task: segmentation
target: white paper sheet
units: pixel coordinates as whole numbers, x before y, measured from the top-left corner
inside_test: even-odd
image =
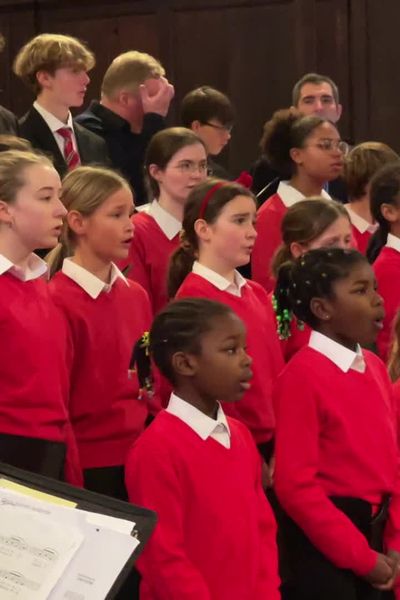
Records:
[[[132,529],[133,523],[121,519],[121,524],[115,523],[120,519],[94,518],[95,513],[89,513],[82,510],[63,507],[40,501],[10,490],[0,489],[0,507],[10,505],[29,511],[34,514],[50,517],[53,521],[67,524],[78,528],[84,539],[81,545],[65,570],[61,578],[48,596],[48,600],[103,600],[107,595],[119,573],[139,543],[137,539],[123,532]],[[28,600],[34,600],[31,595]],[[4,598],[0,593],[1,600]]]
[[[0,506],[0,599],[5,600],[46,600],[84,539],[83,534],[75,527],[48,519],[29,510],[11,506]]]

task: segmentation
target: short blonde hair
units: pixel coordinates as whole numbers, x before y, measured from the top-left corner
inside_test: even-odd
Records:
[[[36,93],[40,92],[41,88],[36,76],[39,71],[45,71],[53,75],[58,68],[67,67],[76,67],[88,71],[94,67],[95,63],[95,58],[93,53],[79,40],[73,37],[59,34],[50,34],[44,33],[35,37],[22,47],[18,53],[14,61],[13,68],[14,73]]]
[[[102,167],[80,166],[67,174],[62,183],[61,200],[68,212],[75,210],[87,218],[99,207],[113,194],[122,189],[131,190],[128,182],[115,171]],[[45,257],[50,269],[51,277],[61,268],[64,258],[72,255],[76,240],[73,232],[65,219],[63,229],[59,244]]]
[[[46,156],[36,153],[17,150],[8,150],[4,152],[0,152],[0,200],[11,205],[15,201],[18,191],[26,184],[25,175],[25,171],[27,168],[39,165],[54,167],[50,160]]]
[[[137,51],[128,51],[116,57],[109,66],[104,76],[101,88],[101,93],[110,99],[114,94],[122,89],[136,92],[140,84],[144,83],[145,80],[151,78],[157,78],[165,75],[165,71],[160,62],[150,55]]]

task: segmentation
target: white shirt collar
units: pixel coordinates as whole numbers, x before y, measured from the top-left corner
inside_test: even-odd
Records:
[[[362,373],[365,372],[366,366],[361,347],[357,345],[357,351],[355,352],[338,343],[321,333],[313,330],[310,337],[309,346],[322,354],[332,361],[338,367],[345,373],[352,369]]]
[[[376,231],[379,225],[376,223],[371,224],[367,220],[360,216],[352,210],[350,204],[344,204],[345,207],[349,215],[351,223],[361,234],[368,232],[372,234]]]
[[[196,261],[195,261],[192,268],[192,272],[204,278],[220,290],[222,291],[226,291],[236,296],[240,297],[242,287],[247,283],[245,278],[237,271],[235,270],[234,274],[235,282],[233,283],[228,280],[214,271]]]
[[[33,106],[42,117],[53,133],[56,133],[58,129],[65,127],[69,128],[74,132],[72,115],[69,111],[67,123],[65,123],[60,120],[55,116],[44,108],[35,100]]]
[[[277,192],[286,208],[289,208],[298,202],[305,199],[304,195],[300,192],[290,185],[288,181],[280,181]],[[321,196],[326,199],[332,199],[330,195],[324,190],[321,191]]]
[[[33,252],[29,258],[26,268],[23,268],[14,264],[3,255],[0,254],[0,275],[8,272],[21,281],[25,282],[39,278],[48,272],[48,264],[35,254]]]
[[[397,237],[390,233],[389,232],[387,239],[386,247],[391,248],[399,252],[400,252],[400,238]]]
[[[196,408],[173,393],[172,392],[166,411],[171,414],[177,417],[187,424],[201,439],[205,440],[209,437],[212,437],[221,443],[226,447],[230,447],[230,428],[223,410],[219,403],[218,408],[217,416],[215,420],[206,415]]]
[[[122,279],[129,287],[128,281],[114,263],[112,263],[110,283],[105,283],[96,276],[70,259],[66,258],[63,262],[62,272],[81,287],[91,298],[96,299],[103,291],[108,292],[111,290],[113,285],[118,278]]]
[[[182,227],[182,223],[164,209],[159,205],[158,201],[154,200],[148,207],[146,211],[150,216],[152,216],[157,223],[160,228],[169,240],[171,240],[181,231]]]

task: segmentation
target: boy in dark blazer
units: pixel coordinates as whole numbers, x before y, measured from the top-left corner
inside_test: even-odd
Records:
[[[70,111],[70,107],[80,107],[83,103],[89,79],[88,72],[95,65],[95,56],[80,41],[72,37],[58,34],[41,34],[29,41],[19,52],[14,62],[14,71],[37,95],[32,108],[19,120],[19,134],[30,141],[34,147],[52,156],[55,167],[62,177],[67,171],[81,164],[96,164],[109,165],[106,145],[101,138],[85,129],[73,121]]]

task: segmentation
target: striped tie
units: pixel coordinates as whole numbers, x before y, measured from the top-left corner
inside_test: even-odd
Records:
[[[57,130],[56,132],[64,138],[64,158],[66,162],[68,170],[69,171],[75,168],[80,165],[80,158],[78,152],[74,148],[72,140],[72,130],[68,127],[64,127]]]

